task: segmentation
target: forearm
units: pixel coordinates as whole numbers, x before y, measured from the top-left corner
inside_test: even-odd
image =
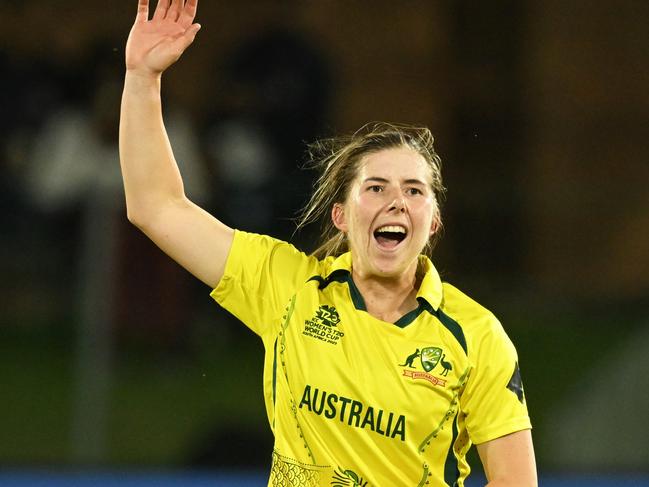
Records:
[[[146,223],[145,220],[155,213],[160,206],[175,200],[181,200],[184,196],[183,184],[163,122],[160,89],[160,76],[150,76],[127,71],[125,81],[121,107],[119,141],[120,159],[129,219],[138,225]]]

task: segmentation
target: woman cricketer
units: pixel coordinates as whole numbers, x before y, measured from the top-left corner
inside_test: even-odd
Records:
[[[303,211],[302,223],[323,220],[322,245],[308,256],[286,242],[230,228],[188,200],[163,123],[160,93],[161,75],[193,41],[200,26],[194,22],[198,0],[159,0],[150,19],[148,0],[139,0],[137,15],[126,46],[126,72],[120,123],[120,155],[129,219],[173,259],[213,289],[211,296],[261,337],[265,348],[264,395],[269,422],[275,438],[269,486],[463,486],[469,470],[465,454],[475,443],[490,486],[532,487],[538,485],[530,427],[516,351],[497,319],[489,311],[440,278],[428,256],[441,226],[439,201],[443,191],[439,162],[429,130],[384,124],[369,125],[351,136],[318,143],[315,163],[321,171],[311,201]]]

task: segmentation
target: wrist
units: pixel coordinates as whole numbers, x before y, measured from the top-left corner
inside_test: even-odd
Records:
[[[160,92],[161,78],[162,73],[157,73],[153,72],[127,68],[125,76],[125,86],[138,91],[152,91]]]

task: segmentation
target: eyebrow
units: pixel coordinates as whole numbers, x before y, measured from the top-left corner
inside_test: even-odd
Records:
[[[368,177],[362,182],[365,183],[370,182],[389,183],[390,181],[384,178],[378,177]],[[427,184],[418,179],[406,179],[403,183],[410,184],[415,184],[424,186]]]

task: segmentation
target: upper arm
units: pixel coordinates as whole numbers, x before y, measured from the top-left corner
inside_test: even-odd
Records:
[[[460,397],[460,406],[466,417],[466,424],[472,443],[479,444],[506,435],[514,431],[519,431],[531,428],[531,423],[528,412],[515,348],[498,321],[492,316],[487,316],[488,322],[481,327],[481,333],[473,335],[468,342],[468,347],[472,355],[470,360],[473,366],[465,388]]]
[[[527,429],[476,445],[488,481],[488,485],[493,487],[500,486],[533,487],[538,486],[535,458],[532,441],[531,431]]]
[[[224,224],[185,197],[177,200],[172,200],[156,208],[155,212],[139,218],[128,217],[137,226],[159,247],[173,259],[200,280],[212,288],[217,286],[223,274],[226,262],[233,240],[234,230]]]

